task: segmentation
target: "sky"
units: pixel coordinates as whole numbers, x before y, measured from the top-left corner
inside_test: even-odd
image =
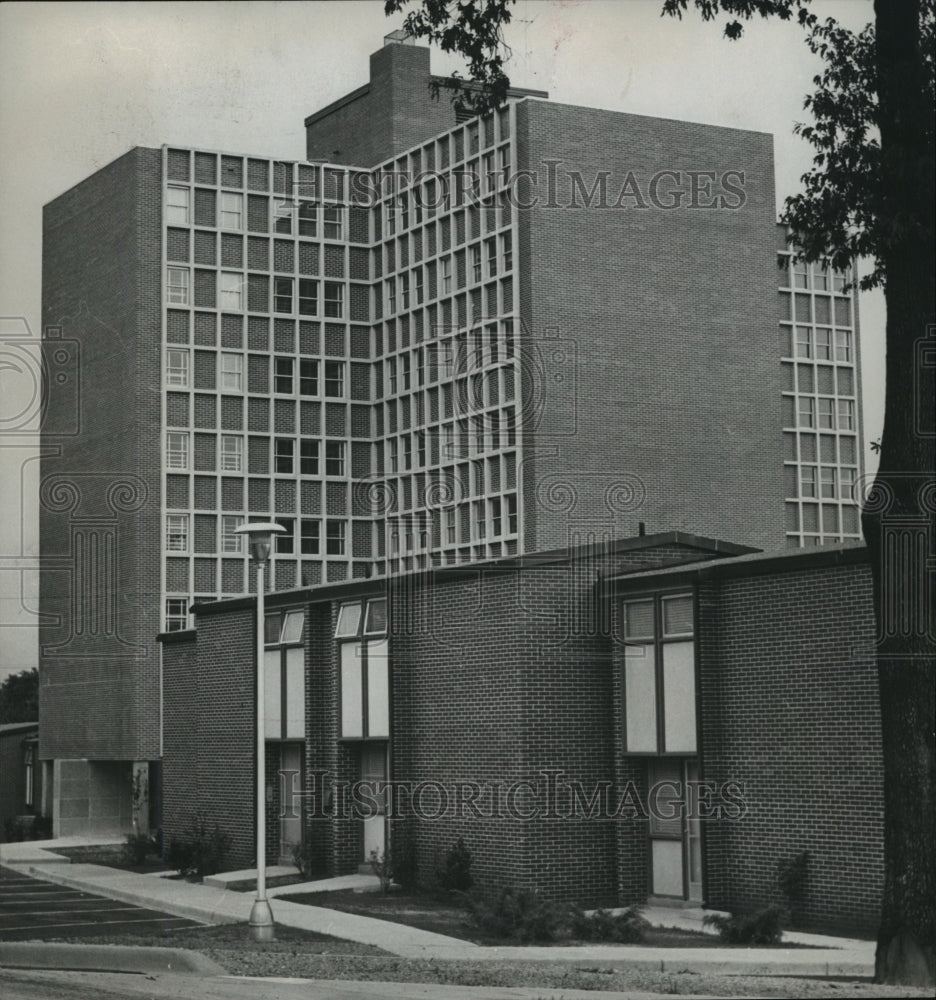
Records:
[[[42,205],[134,146],[181,145],[289,159],[304,158],[304,117],[367,81],[369,55],[403,19],[383,16],[383,2],[243,2],[136,3],[0,3],[0,677],[36,664],[37,440],[29,431],[29,404],[21,381],[2,364],[4,344],[40,334],[41,244]],[[681,21],[660,17],[661,0],[538,0],[518,3],[505,37],[513,53],[507,67],[513,85],[548,91],[557,102],[769,132],[774,134],[778,211],[810,164],[811,148],[793,134],[794,122],[808,120],[802,103],[821,64],[806,48],[799,26],[774,21],[749,23],[740,42],[723,39],[721,24],[704,24],[693,10]],[[865,441],[879,437],[883,418],[884,311],[881,294],[861,296]],[[874,17],[871,0],[827,0],[813,4],[816,12],[858,30]],[[433,73],[465,69],[456,58],[433,50]]]

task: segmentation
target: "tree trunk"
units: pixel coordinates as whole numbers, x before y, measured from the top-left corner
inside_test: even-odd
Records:
[[[890,223],[891,238],[885,252],[887,329],[886,404],[879,472],[865,503],[862,520],[871,563],[878,628],[878,667],[884,764],[884,837],[885,881],[876,958],[877,982],[925,985],[936,983],[936,841],[933,834],[936,781],[934,657],[933,588],[934,514],[936,510],[936,451],[933,434],[934,314],[934,214],[932,109],[926,103],[919,43],[919,0],[875,0],[878,88],[883,169],[882,211]]]

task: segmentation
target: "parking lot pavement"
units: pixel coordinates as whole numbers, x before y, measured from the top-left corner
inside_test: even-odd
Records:
[[[10,869],[0,867],[0,941],[41,940],[120,934],[157,934],[181,927],[200,925],[194,921],[161,912],[111,900],[104,897],[51,884]]]

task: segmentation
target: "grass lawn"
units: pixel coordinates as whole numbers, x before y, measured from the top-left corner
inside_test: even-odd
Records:
[[[657,973],[629,967],[610,968],[598,966],[573,967],[565,963],[517,961],[450,961],[402,959],[373,947],[279,926],[275,942],[260,944],[250,940],[246,923],[215,927],[184,928],[149,937],[129,935],[80,938],[80,943],[99,943],[190,948],[209,956],[233,975],[291,977],[316,979],[513,987],[646,992],[734,997],[802,998],[809,1000],[837,997],[871,998],[928,997],[930,991],[876,985],[867,980],[827,980],[785,977],[699,975],[688,973]]]
[[[451,899],[425,893],[396,891],[385,895],[379,892],[356,892],[351,889],[327,892],[281,895],[277,898],[296,903],[330,908],[345,912],[386,920],[484,945],[504,945],[517,943],[512,941],[487,935],[469,924],[467,911]],[[646,931],[642,944],[647,946],[670,947],[732,947],[715,935],[669,928],[652,927]],[[595,943],[566,939],[554,943],[558,945],[590,944]]]
[[[56,847],[54,853],[68,857],[72,863],[83,863],[100,865],[137,873],[145,873],[169,870],[162,858],[154,853],[147,855],[144,865],[132,865],[125,860],[123,850],[125,845],[119,844],[97,845],[66,847]]]

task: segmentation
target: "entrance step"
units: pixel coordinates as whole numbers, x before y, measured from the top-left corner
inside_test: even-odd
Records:
[[[257,873],[255,868],[218,874],[204,877],[202,881],[204,885],[236,891],[256,890]],[[266,883],[268,887],[287,885],[301,881],[301,877],[294,866],[284,866],[279,865],[266,867]]]

